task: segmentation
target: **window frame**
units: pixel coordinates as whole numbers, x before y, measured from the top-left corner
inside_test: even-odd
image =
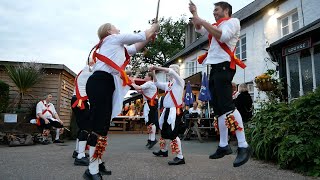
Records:
[[[187,76],[191,76],[191,75],[195,74],[195,63],[197,62],[193,61],[188,61],[190,62],[186,62]],[[191,64],[192,67],[190,67]]]
[[[314,47],[316,46],[320,46],[320,43],[315,43],[313,47],[306,49],[307,50],[310,52],[311,58],[311,63],[312,77],[313,83],[312,81],[313,87],[313,93],[316,89],[316,88],[320,86],[320,84],[316,84],[317,80],[316,74],[314,53]],[[289,61],[288,56],[285,57],[286,65],[286,71],[288,88],[287,89],[289,102],[295,99],[291,95],[291,83],[290,72]],[[305,95],[302,79],[301,60],[301,51],[297,52],[296,51],[298,58],[299,78],[299,97]]]
[[[243,61],[246,61],[248,57],[247,56],[247,42],[246,34],[245,34],[241,36],[240,36],[238,41],[236,45],[236,49],[235,53],[236,57],[237,57]],[[242,48],[244,45],[246,48],[244,49],[246,49],[244,52]],[[246,58],[243,58],[243,53],[245,53],[246,57]],[[243,39],[245,39],[245,43],[243,43]],[[239,53],[237,53],[237,50],[239,50]]]
[[[299,15],[297,10],[295,10],[293,11],[279,19],[280,21],[280,25],[281,37],[283,37],[292,33],[293,32],[294,32],[300,28],[300,22]],[[288,25],[284,26],[283,25],[283,20],[285,19],[288,18]],[[293,29],[293,24],[297,22],[298,24],[298,29],[294,30]],[[292,18],[294,14],[297,14],[298,18],[297,20],[293,22],[293,18]],[[286,27],[288,27],[288,32],[287,34],[283,34],[283,29]]]

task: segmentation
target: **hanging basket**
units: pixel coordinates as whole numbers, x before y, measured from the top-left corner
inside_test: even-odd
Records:
[[[275,88],[275,84],[272,83],[272,81],[266,81],[264,82],[256,82],[257,88],[262,91],[273,91]]]

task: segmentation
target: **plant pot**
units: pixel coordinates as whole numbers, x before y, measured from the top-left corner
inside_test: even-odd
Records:
[[[260,82],[255,84],[257,84],[257,88],[262,91],[271,91],[275,89],[275,85],[270,81],[265,81],[267,82]]]

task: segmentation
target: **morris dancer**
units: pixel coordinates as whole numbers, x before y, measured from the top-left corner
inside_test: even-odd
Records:
[[[215,124],[219,126],[215,128],[220,130],[220,141],[216,152],[208,157],[211,159],[216,159],[221,158],[232,153],[232,151],[228,143],[228,128],[230,128],[231,133],[235,133],[238,141],[238,154],[232,166],[236,167],[240,166],[247,162],[250,156],[250,149],[246,140],[243,125],[242,118],[239,112],[235,107],[232,97],[232,83],[231,83],[236,71],[235,66],[238,65],[243,69],[247,66],[240,60],[234,54],[237,41],[238,41],[240,33],[240,20],[235,18],[230,18],[232,14],[232,6],[226,2],[218,2],[214,4],[215,6],[213,13],[216,21],[216,23],[212,25],[199,17],[197,13],[197,8],[190,0],[189,9],[193,16],[192,20],[195,25],[197,31],[203,35],[208,34],[209,42],[210,47],[207,54],[206,54],[198,58],[199,63],[210,64],[212,68],[211,69],[209,81],[209,88],[211,92],[213,102],[214,113],[218,115],[218,121],[216,118]]]
[[[149,136],[148,139],[146,146],[150,149],[158,142],[155,137],[157,120],[156,116],[158,116],[157,107],[158,107],[157,96],[157,88],[154,83],[153,80],[153,73],[150,72],[146,74],[145,78],[146,82],[143,85],[139,86],[133,83],[132,85],[137,91],[142,93],[143,94],[144,102],[143,114],[145,119],[145,122],[147,126]]]
[[[129,54],[134,54],[141,49],[155,36],[155,32],[159,29],[159,24],[156,23],[151,26],[151,28],[143,32],[132,34],[120,34],[120,31],[113,25],[109,23],[101,25],[98,31],[98,35],[100,42],[96,45],[92,55],[96,63],[93,70],[94,72],[89,78],[86,87],[86,91],[90,101],[90,120],[92,124],[92,132],[88,139],[88,145],[90,145],[89,154],[90,158],[89,169],[85,171],[83,177],[86,179],[102,179],[98,166],[107,145],[107,136],[111,120],[120,113],[122,108],[123,98],[130,88],[129,86],[131,82],[125,72],[125,68],[130,60]],[[130,45],[126,47],[125,45]]]
[[[180,124],[182,115],[181,109],[182,105],[182,99],[185,82],[179,75],[179,66],[175,64],[168,67],[170,68],[158,67],[151,67],[150,69],[151,71],[158,70],[163,71],[169,75],[170,82],[166,83],[162,82],[158,82],[156,77],[154,75],[154,81],[156,86],[161,89],[165,91],[165,94],[163,102],[164,109],[160,117],[159,122],[159,126],[161,130],[161,137],[159,142],[160,146],[160,150],[156,152],[153,152],[154,155],[159,156],[168,157],[168,149],[167,144],[165,139],[170,139],[171,141],[170,146],[171,144],[172,154],[176,153],[176,157],[171,161],[168,162],[169,165],[176,165],[185,164],[185,160],[182,154],[182,150],[181,141],[178,136],[179,130],[178,124]]]
[[[84,67],[76,77],[75,80],[75,88],[71,101],[72,111],[74,112],[76,119],[77,124],[79,128],[78,134],[76,142],[76,149],[73,153],[73,158],[75,158],[74,164],[76,165],[83,166],[88,166],[89,164],[89,159],[86,157],[85,152],[88,137],[90,129],[90,111],[89,106],[88,97],[86,93],[86,84],[88,79],[92,74],[91,66],[95,63],[92,61],[90,61],[89,64]]]

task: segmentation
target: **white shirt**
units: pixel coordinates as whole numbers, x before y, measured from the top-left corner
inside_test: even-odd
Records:
[[[189,109],[189,114],[196,113],[198,113],[200,116],[201,112],[199,108],[194,109],[193,107]]]
[[[231,51],[233,51],[236,46],[237,43],[240,35],[240,23],[239,19],[235,18],[231,18],[231,19],[222,22],[218,27],[222,32],[221,39],[220,37],[220,42],[227,44]],[[230,57],[220,46],[214,37],[213,37],[211,41],[210,47],[208,51],[208,55],[204,61],[203,63],[206,64],[216,64],[221,63],[227,61],[231,61]],[[198,32],[202,34],[203,35],[208,35],[208,31],[206,29],[202,27],[202,28],[198,30],[196,28],[196,32]]]
[[[47,105],[49,106],[48,109],[49,110],[53,113],[53,115],[57,114],[57,113],[53,104],[51,103],[47,103],[46,100],[43,100],[43,102],[41,101],[37,103],[36,110],[36,116],[38,117],[39,112],[41,115],[43,112],[44,111],[47,109]],[[52,114],[48,111],[46,111],[45,114],[43,114],[44,117],[48,119],[53,119],[53,118]]]
[[[146,40],[146,36],[144,31],[139,33],[131,34],[113,34],[106,37],[103,42],[100,48],[99,53],[107,57],[119,66],[122,66],[126,58],[125,55],[124,49],[125,45],[131,45],[126,47],[127,50],[130,55],[132,55],[136,53],[136,49],[134,43],[138,42],[142,42]],[[119,72],[114,69],[103,62],[99,60],[98,59],[93,70],[94,71],[103,71],[108,72],[112,74],[119,74]]]
[[[126,44],[131,46],[126,47],[129,54],[132,55],[136,53],[136,49],[134,43],[146,41],[146,36],[145,32],[142,32],[134,34],[113,34],[106,37],[103,42],[100,48],[99,53],[107,57],[119,66],[122,66],[125,60],[125,52],[124,50]],[[123,104],[122,105],[125,94],[129,91],[130,87],[128,86],[122,86],[123,81],[120,77],[119,72],[103,62],[98,59],[95,65],[93,71],[104,71],[109,73],[113,75],[115,87],[115,90],[113,94],[112,103],[113,104],[112,111],[111,119],[121,113]]]
[[[170,69],[169,70],[168,74],[172,76],[173,78],[173,85],[171,86],[171,90],[176,100],[178,105],[181,105],[182,103],[182,99],[185,82],[174,70]],[[175,107],[175,105],[171,97],[169,92],[168,92],[163,101],[163,107],[168,108]],[[155,85],[159,88],[165,91],[169,91],[168,82],[155,82]]]
[[[89,69],[89,65],[86,65],[83,69],[79,76],[78,75],[77,81],[78,87],[80,94],[81,97],[87,96],[86,89],[86,84],[88,79],[92,74],[94,72],[90,72]],[[74,90],[73,95],[76,95],[76,91],[74,87]]]
[[[145,82],[143,85],[140,86],[144,94],[150,98],[152,98],[155,94],[157,92],[157,88],[154,82],[150,81]],[[143,97],[144,101],[147,101],[148,100],[144,95]]]

